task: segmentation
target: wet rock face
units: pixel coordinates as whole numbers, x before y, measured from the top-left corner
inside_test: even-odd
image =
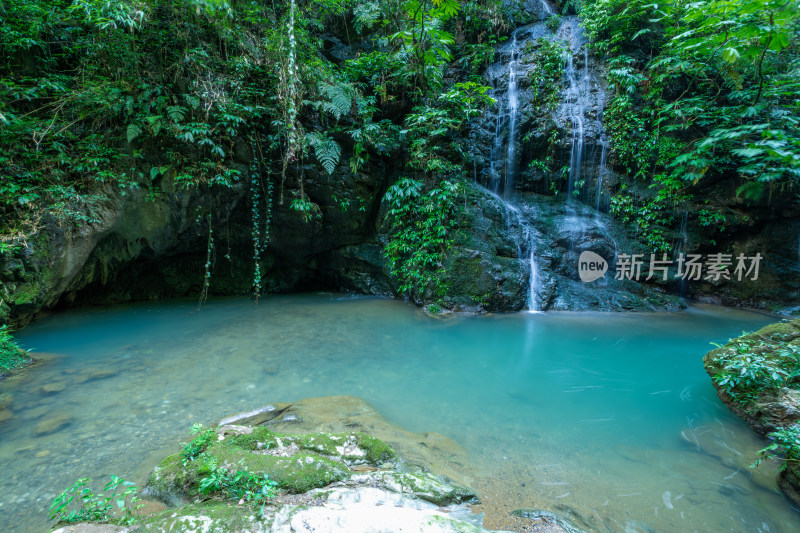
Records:
[[[476,310],[521,310],[535,305],[538,310],[631,310],[635,311],[676,310],[683,307],[678,298],[670,293],[670,286],[663,282],[640,283],[627,279],[615,280],[617,253],[650,254],[642,245],[633,239],[607,215],[579,202],[563,203],[562,199],[530,194],[521,196],[519,205],[510,204],[476,185],[467,192],[467,206],[445,266],[451,304],[457,309]],[[602,278],[589,283],[580,281],[578,267],[580,253],[587,250],[596,253],[608,263],[608,270]],[[536,268],[531,270],[531,249]],[[531,276],[536,276],[535,287],[531,287]],[[529,301],[531,290],[534,294],[534,302]]]
[[[577,17],[564,17],[558,29],[552,30],[543,22],[536,22],[516,29],[507,42],[498,48],[497,62],[488,68],[484,75],[484,82],[493,88],[491,94],[497,102],[476,124],[475,131],[480,172],[479,181],[491,190],[506,197],[521,191],[548,193],[552,182],[562,182],[561,170],[565,165],[571,168],[566,188],[569,194],[585,185],[579,196],[589,203],[595,204],[597,192],[592,188],[604,166],[605,147],[609,145],[602,124],[602,113],[606,99],[604,70],[590,57],[588,45]],[[559,103],[551,109],[529,89],[531,72],[537,68],[536,53],[540,46],[540,39],[560,45],[564,51],[564,74],[558,82]],[[553,158],[547,170],[534,163],[543,161]]]
[[[23,325],[43,309],[87,303],[107,303],[201,295],[208,253],[209,229],[213,232],[214,248],[211,255],[210,294],[249,294],[252,290],[254,272],[251,208],[248,189],[242,184],[229,188],[216,188],[186,191],[164,183],[161,195],[151,198],[147,192],[106,190],[107,198],[93,212],[94,222],[75,227],[51,221],[15,256],[0,255],[0,319]],[[287,178],[285,202],[281,204],[277,195],[273,198],[269,245],[261,257],[262,287],[270,293],[320,288],[346,290],[378,295],[393,295],[393,285],[387,273],[375,225],[387,176],[378,168],[369,168],[357,175],[344,166],[336,179],[324,176],[311,167],[303,169],[306,194],[320,206],[319,217],[307,221],[290,207],[292,192],[299,184],[295,175]]]

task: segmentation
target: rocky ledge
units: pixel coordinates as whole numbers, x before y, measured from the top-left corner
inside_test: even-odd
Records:
[[[482,514],[474,514],[468,505],[479,501],[476,492],[441,472],[465,479],[462,468],[470,461],[467,453],[451,439],[435,433],[414,434],[390,423],[361,399],[344,396],[310,399],[288,404],[278,403],[222,419],[214,428],[202,430],[184,449],[165,458],[153,469],[143,495],[166,504],[168,508],[139,518],[134,525],[125,527],[107,524],[75,524],[60,528],[58,533],[163,532],[307,532],[318,531],[345,532],[485,532]],[[255,505],[245,498],[231,498],[203,488],[210,476],[221,468],[230,474],[244,471],[259,476],[266,476],[275,483],[273,496]],[[537,531],[548,533],[581,533],[550,513],[521,509],[519,516]],[[379,437],[363,432],[368,428]]]
[[[777,431],[795,428],[800,424],[800,318],[792,321],[773,324],[752,333],[731,340],[726,344],[711,351],[704,356],[704,365],[707,372],[712,378],[719,397],[735,414],[743,419],[760,435],[767,436]],[[793,460],[787,460],[779,475],[778,484],[783,491],[796,505],[800,505],[800,464]],[[782,449],[785,458],[792,459],[787,456],[800,451]]]

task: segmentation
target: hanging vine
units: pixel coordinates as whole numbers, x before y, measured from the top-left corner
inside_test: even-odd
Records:
[[[279,203],[283,206],[284,196],[284,186],[289,162],[295,161],[298,155],[302,151],[301,142],[303,138],[301,128],[297,121],[298,111],[297,102],[299,95],[297,84],[299,77],[299,69],[296,59],[295,17],[296,11],[296,0],[290,0],[289,19],[287,25],[288,50],[287,67],[281,74],[281,84],[285,91],[282,98],[285,103],[285,120],[287,131],[287,147],[282,165],[280,198]]]
[[[262,288],[261,256],[268,246],[271,217],[271,206],[273,187],[270,180],[266,180],[266,186],[262,182],[257,158],[256,158],[251,172],[250,195],[252,204],[251,209],[254,269],[253,274],[253,291],[256,302],[258,302]],[[263,202],[263,215],[261,211]]]
[[[211,214],[207,214],[208,225],[207,254],[205,265],[205,269],[203,281],[203,285],[198,302],[198,310],[207,300],[212,268],[212,260],[215,249],[212,225]],[[200,223],[202,216],[198,215],[197,223]]]

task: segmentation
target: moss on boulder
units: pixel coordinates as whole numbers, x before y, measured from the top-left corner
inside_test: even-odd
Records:
[[[279,488],[283,489],[290,493],[302,493],[312,489],[324,487],[334,482],[346,479],[350,476],[350,472],[346,465],[342,463],[311,452],[300,451],[287,456],[279,455],[273,455],[267,452],[257,452],[244,450],[238,447],[215,444],[208,449],[207,453],[218,460],[218,464],[231,471],[244,470],[257,474],[264,474],[277,483]]]
[[[450,505],[468,502],[477,501],[477,496],[473,490],[451,482],[445,478],[426,472],[410,472],[384,471],[370,474],[364,477],[375,481],[380,486],[397,493],[411,495],[417,498],[439,505]]]
[[[200,532],[207,533],[254,532],[264,532],[271,531],[271,519],[262,520],[257,518],[250,508],[246,506],[232,505],[216,501],[192,504],[176,509],[171,509],[146,517],[136,524],[134,531],[168,533],[189,533]]]
[[[279,454],[281,450],[293,448],[317,453],[324,456],[334,457],[348,465],[365,464],[379,466],[397,458],[396,454],[389,446],[379,439],[360,432],[342,433],[327,433],[321,432],[305,434],[290,434],[276,433],[264,428],[255,428],[243,430],[234,426],[232,430],[227,430],[223,427],[221,431],[224,438],[223,443],[229,446],[237,447],[244,450],[264,450]],[[231,436],[226,436],[226,432],[233,432]]]
[[[800,318],[789,322],[781,322],[769,325],[755,332],[738,337],[707,353],[703,360],[706,371],[712,378],[721,400],[736,414],[743,419],[758,433],[765,436],[782,428],[790,428],[800,423]],[[787,463],[786,467],[780,474],[778,485],[795,504],[800,505],[800,468],[794,463]]]
[[[217,441],[212,443],[201,456],[192,461],[186,461],[181,453],[171,455],[160,462],[151,473],[147,493],[169,505],[177,505],[197,499],[200,495],[199,484],[201,479],[211,472],[213,465],[224,468],[229,471],[245,470],[254,474],[264,474],[277,483],[278,488],[294,494],[302,493],[348,479],[351,475],[350,466],[367,464],[377,468],[397,458],[395,452],[381,440],[359,432],[335,433],[286,434],[273,432],[265,428],[227,425],[217,429]]]

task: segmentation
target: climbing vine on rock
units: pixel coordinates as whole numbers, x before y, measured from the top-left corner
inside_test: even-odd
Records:
[[[253,278],[252,291],[257,303],[262,291],[262,281],[261,258],[269,243],[270,226],[272,211],[273,186],[271,180],[262,180],[257,158],[251,171],[250,190],[253,255]]]
[[[385,197],[388,207],[387,217],[391,226],[386,252],[392,274],[398,280],[400,292],[419,301],[434,300],[438,303],[447,291],[442,279],[443,268],[442,261],[451,244],[450,230],[455,225],[455,203],[460,187],[457,182],[446,180],[426,191],[421,181],[404,177],[388,190]]]

